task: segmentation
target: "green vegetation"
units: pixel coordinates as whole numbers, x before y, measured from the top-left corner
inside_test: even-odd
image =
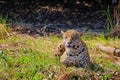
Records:
[[[107,53],[104,52],[99,49],[97,44],[100,43],[107,46],[115,47],[120,49],[120,39],[116,37],[117,38],[108,38],[106,39],[102,33],[99,37],[94,36],[93,34],[83,35],[82,37],[83,41],[87,44],[89,53],[92,61],[94,65],[95,65],[94,70],[89,71],[85,69],[81,68],[70,67],[66,68],[60,63],[60,57],[56,57],[54,56],[54,52],[56,51],[58,44],[62,43],[62,37],[57,37],[53,34],[52,34],[48,37],[49,36],[43,37],[36,37],[42,32],[41,27],[47,26],[51,23],[56,25],[56,24],[62,28],[66,27],[66,30],[72,28],[81,28],[85,26],[85,27],[89,29],[93,29],[102,28],[106,23],[106,17],[108,23],[107,23],[105,32],[109,32],[113,29],[112,16],[113,6],[107,6],[111,4],[111,0],[96,0],[92,1],[86,0],[59,0],[55,1],[55,0],[51,1],[51,0],[46,1],[34,0],[36,1],[30,0],[13,0],[7,1],[9,0],[2,0],[4,1],[0,1],[1,2],[1,6],[0,8],[4,7],[5,9],[6,10],[1,10],[0,19],[0,80],[89,80],[116,80],[116,78],[120,79],[120,58],[116,57],[111,54]],[[22,25],[23,23],[23,26],[19,26],[22,27],[26,27],[28,29],[26,29],[22,32],[23,29],[17,30],[22,33],[19,33],[16,32],[12,34],[12,32],[8,26],[7,27],[7,22],[12,23],[16,23]],[[24,26],[24,23],[27,24],[34,25],[30,26],[30,30],[27,25]],[[13,29],[19,27],[15,25],[11,26]],[[92,34],[92,30],[85,30],[91,32]],[[4,17],[7,13],[9,15],[5,17]],[[38,34],[36,35],[34,39],[34,34]],[[34,7],[30,6],[34,4]],[[27,35],[27,34],[31,34],[32,35]],[[23,33],[26,32],[26,34]],[[117,3],[113,4],[114,5]],[[6,19],[9,18],[8,20]]]
[[[107,27],[107,31],[109,31],[110,32],[113,28],[112,20],[111,15],[110,8],[109,5],[106,12],[108,23],[106,27]]]
[[[18,34],[9,37],[5,39],[0,39],[0,79],[16,80],[20,79],[25,80],[41,80],[45,79],[56,80],[58,77],[59,76],[63,75],[64,70],[61,70],[62,66],[63,65],[59,62],[59,58],[56,58],[53,54],[56,49],[56,48],[59,43],[62,43],[62,38],[55,37],[54,35],[53,35],[49,37],[40,37],[35,39],[35,38],[29,36],[29,35],[22,34]],[[120,41],[118,38],[114,39],[114,40],[110,38],[111,39],[106,40],[102,34],[98,39],[98,37],[88,36],[83,36],[82,38],[86,43],[88,47],[90,55],[94,63],[99,65],[106,71],[101,73],[105,75],[101,78],[105,80],[106,80],[112,77],[114,75],[112,74],[107,72],[112,71],[119,71],[120,69],[119,65],[114,61],[118,61],[116,60],[111,60],[110,56],[111,57],[114,57],[101,51],[97,48],[96,44],[99,43],[112,46],[116,45],[116,47],[120,48]],[[64,69],[67,75],[71,73],[71,71],[78,70],[76,71],[84,72],[84,70],[80,68],[81,69],[70,68],[66,68],[68,69]],[[84,78],[85,79],[89,77],[88,74],[84,75],[83,77],[77,74],[73,76],[82,79]],[[98,73],[93,71],[93,74],[95,75]],[[73,74],[69,75],[70,76]],[[108,56],[110,57],[107,57]]]
[[[7,15],[4,19],[0,13],[0,39],[3,38],[7,37],[8,35],[9,37],[9,32],[11,32],[11,31],[6,25],[7,17]]]

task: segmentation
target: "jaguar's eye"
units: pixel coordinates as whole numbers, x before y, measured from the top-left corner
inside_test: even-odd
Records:
[[[69,54],[69,56],[72,56],[72,54]]]

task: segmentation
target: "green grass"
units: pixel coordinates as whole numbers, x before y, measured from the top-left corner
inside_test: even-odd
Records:
[[[110,10],[110,6],[108,6],[106,13],[108,22],[107,26],[106,26],[108,31],[111,31],[113,28],[112,19]]]
[[[0,79],[17,80],[19,79],[24,80],[42,80],[46,79],[51,80],[56,80],[58,77],[59,76],[63,75],[63,71],[61,71],[62,65],[59,61],[59,58],[56,58],[53,54],[56,49],[58,45],[58,44],[62,43],[62,38],[59,38],[53,35],[49,37],[44,37],[34,38],[24,34],[18,34],[9,37],[5,39],[0,39],[0,48]],[[107,79],[112,77],[112,75],[110,72],[109,74],[106,72],[113,71],[118,71],[120,70],[120,66],[114,63],[118,61],[119,63],[120,59],[114,60],[116,61],[111,61],[111,59],[106,57],[108,54],[99,50],[96,45],[98,43],[102,43],[102,44],[120,48],[120,41],[118,38],[114,39],[109,38],[108,40],[105,39],[103,35],[99,36],[101,37],[87,36],[83,36],[82,38],[86,43],[88,47],[90,55],[94,63],[98,64],[99,65],[106,71],[101,74],[105,74],[104,75],[102,78],[102,79],[107,80]],[[70,72],[75,70],[74,69],[81,72],[84,71],[83,69],[67,68],[68,69],[64,69],[67,74],[72,73]],[[84,75],[84,79],[88,78],[89,76]],[[79,77],[82,79],[82,76],[78,75],[76,76]],[[94,75],[98,73],[97,72],[93,72]],[[8,46],[4,46],[4,45],[6,45]],[[112,55],[111,57],[113,57]]]

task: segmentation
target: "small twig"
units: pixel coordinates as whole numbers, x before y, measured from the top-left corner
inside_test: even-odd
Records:
[[[4,30],[8,37],[9,35],[10,37],[10,35],[5,28]]]

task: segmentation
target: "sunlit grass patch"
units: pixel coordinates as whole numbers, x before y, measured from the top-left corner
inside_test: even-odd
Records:
[[[24,34],[16,34],[5,39],[1,39],[0,41],[0,45],[4,45],[8,44],[8,47],[0,46],[0,70],[1,76],[0,74],[0,79],[10,79],[15,80],[22,79],[24,80],[28,79],[32,80],[41,80],[46,79],[55,80],[58,78],[57,76],[65,75],[62,72],[61,67],[62,69],[62,65],[59,60],[59,56],[58,58],[53,55],[53,54],[56,49],[58,45],[58,44],[62,43],[62,38],[59,38],[53,35],[49,37],[42,37],[34,38]],[[113,46],[120,48],[119,44],[118,44],[120,41],[118,38],[112,39],[113,38],[105,39],[103,35],[99,37],[89,36],[85,36],[83,35],[82,39],[87,44],[90,55],[93,62],[94,64],[95,62],[96,66],[98,65],[106,71],[100,74],[104,74],[104,76],[102,76],[102,79],[111,78],[111,73],[107,74],[107,72],[112,71],[119,71],[120,69],[119,65],[118,65],[113,62],[112,62],[110,58],[105,56],[109,56],[110,55],[102,51],[97,47],[97,43],[100,43],[105,45],[115,47]],[[81,79],[85,79],[89,78],[89,74],[85,74],[87,73],[83,70],[85,69],[76,69],[72,67],[66,69],[64,69],[67,75],[72,77],[72,72],[72,71],[77,70],[78,72],[76,74],[75,73],[73,77],[76,77]],[[84,73],[84,75],[83,77],[77,74],[79,73]],[[98,72],[93,72],[94,75],[98,74],[96,73]],[[114,61],[118,61],[120,59],[118,59]],[[113,57],[115,56],[110,56]],[[5,48],[2,48],[3,47]]]
[[[36,76],[35,78],[40,79],[40,77],[38,76],[35,75],[40,75],[40,73],[42,77],[44,75],[45,77],[48,76],[49,78],[49,74],[44,74],[41,72],[44,71],[49,72],[49,68],[52,68],[53,67],[54,69],[54,65],[56,65],[56,69],[57,69],[57,65],[60,63],[57,64],[56,59],[54,57],[50,57],[53,56],[49,53],[41,53],[37,51],[29,49],[21,49],[19,53],[10,54],[11,52],[10,50],[9,52],[5,51],[1,52],[1,54],[0,63],[2,64],[1,69],[0,71],[3,72],[5,71],[3,70],[8,70],[6,71],[10,77],[11,75],[12,77],[12,79],[20,79],[18,78],[27,79],[34,79],[34,75],[35,76]],[[7,76],[4,74],[3,73],[0,77],[4,77],[3,78]]]
[[[1,39],[0,44],[7,44],[18,43],[18,45],[16,46],[10,46],[5,49],[1,50],[1,54],[0,63],[2,64],[1,68],[0,73],[4,73],[5,69],[8,76],[7,78],[5,74],[3,74],[0,76],[1,80],[2,78],[9,79],[11,75],[12,77],[12,79],[20,79],[18,78],[27,79],[37,79],[50,78],[54,78],[49,76],[53,74],[53,72],[48,69],[54,68],[52,69],[56,71],[55,72],[59,69],[59,65],[60,65],[59,61],[53,56],[53,52],[56,47],[57,47],[58,43],[57,41],[58,39],[59,38],[55,37],[56,42],[55,42],[50,38],[41,38],[35,39],[26,35],[17,35],[9,37],[6,39]],[[46,74],[43,72],[47,72]]]

